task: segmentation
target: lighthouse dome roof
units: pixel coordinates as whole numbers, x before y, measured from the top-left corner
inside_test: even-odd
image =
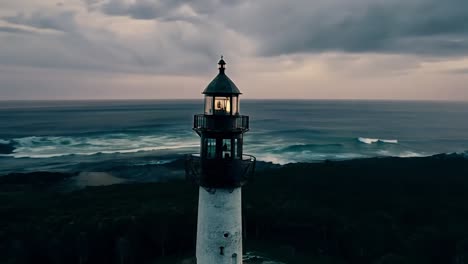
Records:
[[[238,88],[235,84],[225,73],[225,69],[224,65],[226,64],[223,58],[222,57],[218,64],[220,65],[218,74],[208,85],[205,89],[204,88],[203,94],[213,95],[218,94],[228,95],[229,94],[237,94],[235,95],[241,94],[240,90]]]

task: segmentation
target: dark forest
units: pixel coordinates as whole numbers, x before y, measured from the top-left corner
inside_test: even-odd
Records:
[[[315,163],[299,163],[280,166],[264,163],[259,164],[256,175],[243,191],[244,229],[244,251],[257,251],[285,263],[297,263],[402,264],[406,263],[443,264],[462,264],[468,261],[468,161],[463,155],[452,154],[420,158],[381,158]],[[59,183],[76,174],[42,173],[3,175],[0,179],[0,263],[190,263],[195,249],[198,189],[188,181],[177,180],[157,183],[136,183],[87,188],[71,191],[62,191]],[[180,160],[165,166],[181,169],[184,161]]]

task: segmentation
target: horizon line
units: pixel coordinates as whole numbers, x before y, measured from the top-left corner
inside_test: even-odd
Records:
[[[459,102],[464,103],[468,102],[468,100],[437,99],[374,99],[352,98],[348,99],[344,98],[339,98],[335,99],[331,98],[242,98],[243,101],[248,100],[254,100],[277,101],[376,101],[399,102]],[[145,98],[131,98],[127,99],[123,98],[95,98],[97,99],[82,98],[72,99],[68,98],[36,99],[1,99],[0,97],[0,102],[30,102],[65,101],[172,101],[195,100],[203,100],[204,96],[199,98],[153,98],[149,99]]]

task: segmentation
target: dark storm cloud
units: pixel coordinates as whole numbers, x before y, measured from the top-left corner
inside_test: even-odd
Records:
[[[108,15],[117,16],[127,16],[135,19],[146,20],[151,20],[155,19],[168,21],[177,20],[183,20],[197,22],[197,16],[202,15],[206,15],[210,17],[220,8],[225,8],[234,7],[243,1],[239,0],[199,0],[195,1],[187,0],[162,0],[158,1],[142,0],[131,2],[120,0],[110,0],[106,1],[92,0],[84,0],[90,10],[98,10]],[[178,13],[178,9],[184,6],[189,7],[194,12],[194,16]],[[212,23],[216,21],[211,21]]]
[[[164,20],[176,20],[180,19],[184,21],[184,17],[180,16],[175,17],[173,13],[177,8],[190,1],[182,0],[169,0],[155,1],[143,0],[130,3],[128,1],[118,0],[111,0],[106,2],[93,0],[84,0],[90,9],[98,10],[107,15],[116,16],[127,16],[134,19],[145,20],[151,20],[155,19]]]
[[[438,56],[468,54],[468,0],[419,0],[409,1],[405,0],[347,1],[331,0],[327,2],[317,1],[291,1],[286,3],[279,1],[271,0],[259,2],[240,9],[228,16],[228,25],[257,40],[259,46],[258,53],[267,56],[306,52],[342,51],[353,53],[369,52],[386,53],[399,53],[424,54]]]
[[[134,1],[118,0],[83,0],[82,7],[88,7],[88,11],[83,8],[64,11],[64,7],[48,10],[39,9],[29,13],[20,12],[0,19],[8,23],[0,28],[2,46],[0,50],[0,64],[8,64],[107,71],[194,74],[209,70],[213,59],[224,53],[228,56],[273,56],[302,53],[320,53],[330,51],[343,51],[349,53],[377,53],[414,54],[428,56],[451,56],[468,54],[468,0],[448,0],[444,1],[428,0],[293,0],[289,1],[277,0],[196,0],[138,0]],[[131,37],[120,35],[119,30],[102,24],[93,25],[93,21],[81,22],[89,15],[98,21],[107,16],[124,16],[129,18],[127,32],[132,25],[144,24],[145,29]],[[11,34],[16,33],[27,33],[29,29],[36,34]],[[199,65],[207,65],[205,69]]]
[[[167,5],[157,6],[153,3],[145,2],[147,1],[138,2],[131,4],[127,4],[122,1],[112,1],[105,4],[101,7],[101,11],[109,15],[128,16],[137,19],[153,19],[160,16],[164,15],[168,10]]]
[[[91,28],[81,27],[76,21],[75,13],[66,11],[56,13],[36,12],[27,15],[22,13],[2,18],[12,26],[0,26],[0,65],[6,65],[64,69],[72,69],[84,71],[166,74],[195,74],[208,71],[213,64],[212,60],[218,56],[219,42],[213,41],[215,32],[210,29],[209,38],[200,37],[199,28],[165,26],[170,27],[160,31],[155,30],[136,41],[119,38],[116,34],[105,28]],[[29,29],[36,34],[10,34],[13,33],[27,33]],[[46,30],[54,30],[60,33],[52,32]],[[26,27],[25,31],[20,27]]]
[[[150,20],[155,19],[163,21],[182,20],[203,27],[209,24],[218,24],[224,26],[226,30],[231,30],[244,35],[257,43],[257,54],[265,56],[273,56],[297,53],[319,53],[329,51],[342,51],[350,53],[363,53],[368,52],[379,53],[414,54],[436,56],[450,56],[468,53],[468,1],[464,0],[352,0],[333,0],[321,1],[300,0],[286,1],[281,0],[233,1],[211,0],[162,0],[158,1],[142,0],[137,1],[111,0],[106,1],[92,0],[83,0],[93,9],[111,16],[127,16],[135,19]],[[182,6],[190,8],[195,14],[189,15],[179,11]]]
[[[2,20],[16,26],[25,26],[28,30],[21,31],[15,30],[15,32],[34,33],[36,34],[16,34],[4,35],[0,34],[0,40],[2,44],[0,51],[0,64],[5,65],[47,68],[66,69],[73,69],[91,71],[125,71],[125,66],[118,54],[122,53],[123,48],[115,44],[102,41],[94,41],[93,34],[105,39],[112,39],[113,35],[103,31],[98,33],[88,34],[77,25],[75,21],[75,13],[70,11],[64,11],[57,13],[40,12],[38,11],[30,14],[19,13],[13,16],[3,17]],[[57,31],[60,34],[51,34],[49,30]],[[13,31],[8,27],[2,31],[12,32]]]

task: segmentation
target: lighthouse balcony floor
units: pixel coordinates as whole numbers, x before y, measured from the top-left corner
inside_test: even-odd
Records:
[[[187,155],[185,168],[186,174],[186,178],[201,186],[209,188],[234,188],[243,186],[252,178],[255,170],[256,158],[250,155],[243,155],[241,159],[202,159],[199,154],[194,154],[192,155]]]
[[[245,132],[249,130],[249,116],[237,115],[209,115],[199,114],[194,116],[194,124],[193,129],[198,132],[205,131],[234,131]]]

